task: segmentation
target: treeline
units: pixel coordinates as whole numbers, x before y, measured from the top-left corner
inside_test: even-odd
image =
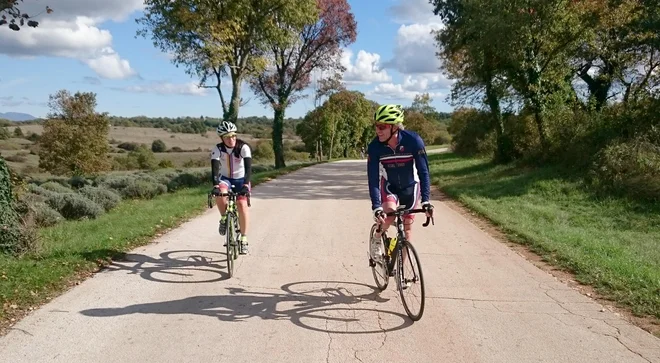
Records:
[[[491,155],[495,161],[503,163],[514,161],[544,165],[559,165],[583,172],[586,181],[598,191],[642,198],[660,199],[660,88],[660,12],[656,1],[644,0],[597,1],[549,0],[514,1],[509,0],[432,0],[435,12],[447,26],[435,33],[444,72],[453,80],[452,99],[456,105],[473,104],[481,107],[461,107],[455,111],[449,128],[455,151],[467,155]]]
[[[164,117],[150,117],[144,116],[128,117],[110,116],[109,121],[114,126],[160,128],[171,132],[178,133],[203,134],[209,131],[214,132],[222,118],[202,116],[196,117],[178,117],[174,118]],[[260,117],[248,117],[238,118],[236,124],[240,133],[249,134],[256,138],[262,138],[267,139],[271,138],[273,119],[264,116]],[[291,137],[295,135],[295,126],[303,119],[299,118],[286,118],[284,121],[284,129],[283,133],[285,137]]]
[[[329,160],[333,158],[348,157],[360,157],[366,150],[368,144],[375,136],[373,125],[373,115],[379,104],[366,98],[364,94],[358,91],[346,90],[341,83],[335,83],[329,87],[327,83],[317,91],[317,102],[324,98],[328,98],[320,106],[307,113],[302,122],[297,125],[296,132],[302,139],[308,152],[317,160]],[[451,138],[447,130],[447,125],[450,119],[450,114],[438,112],[430,104],[432,100],[427,93],[416,96],[410,107],[405,107],[405,116],[404,127],[420,134],[426,145],[450,143]]]

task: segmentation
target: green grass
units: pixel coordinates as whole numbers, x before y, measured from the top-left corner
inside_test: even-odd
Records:
[[[38,305],[60,293],[78,277],[97,270],[100,265],[126,251],[149,242],[159,231],[175,226],[184,220],[202,213],[207,207],[207,196],[210,186],[204,186],[161,195],[151,200],[132,200],[123,202],[114,209],[94,220],[76,221],[66,221],[52,227],[41,229],[39,233],[42,247],[38,252],[18,258],[0,254],[0,325],[21,310]],[[309,165],[314,163],[301,163],[281,169],[253,174],[253,185],[257,184]]]
[[[429,156],[433,182],[449,195],[499,225],[514,241],[528,245],[548,262],[567,269],[575,274],[578,281],[594,286],[601,295],[631,309],[634,314],[660,317],[660,206],[656,204],[635,202],[617,198],[599,199],[583,184],[582,179],[556,168],[523,169],[512,166],[496,166],[483,159],[461,158],[452,153]]]

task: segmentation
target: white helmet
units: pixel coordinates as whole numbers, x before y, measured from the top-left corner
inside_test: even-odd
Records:
[[[237,132],[237,128],[235,124],[231,122],[227,121],[221,121],[218,126],[216,130],[217,134],[220,136],[222,136],[229,133],[235,133]]]

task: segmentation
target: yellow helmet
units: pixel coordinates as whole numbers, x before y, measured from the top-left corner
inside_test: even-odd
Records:
[[[392,125],[402,123],[404,122],[404,113],[403,109],[401,105],[390,104],[386,104],[380,106],[376,111],[374,115],[374,121],[379,123],[392,124]]]

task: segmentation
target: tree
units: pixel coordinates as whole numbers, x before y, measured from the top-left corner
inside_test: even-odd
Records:
[[[376,135],[371,125],[372,116],[377,107],[376,103],[365,98],[364,94],[358,91],[349,91],[345,90],[333,94],[325,101],[323,105],[309,112],[297,127],[296,132],[302,139],[308,151],[313,152],[319,149],[318,145],[320,142],[322,150],[327,150],[327,159],[342,156],[347,157],[352,154],[357,154],[359,150],[365,148],[368,143]]]
[[[512,144],[506,137],[501,107],[501,102],[509,85],[504,74],[504,60],[501,55],[506,53],[499,40],[500,35],[497,31],[499,24],[496,15],[501,4],[494,2],[478,0],[430,0],[434,6],[434,14],[439,15],[448,26],[433,33],[439,50],[436,54],[442,61],[444,71],[451,78],[457,80],[453,85],[451,96],[453,104],[462,106],[475,101],[486,105],[490,110],[491,120],[496,131],[497,145],[494,159],[503,163],[512,159]]]
[[[23,2],[23,0],[0,0],[0,26],[7,24],[10,29],[18,32],[22,26],[26,25],[35,28],[40,24],[34,20],[29,20],[36,16],[29,16],[27,13],[21,12],[17,4],[19,1]],[[49,6],[46,5],[45,12],[49,14],[53,11]],[[9,21],[7,15],[12,18]],[[16,22],[18,19],[18,25]],[[36,15],[41,15],[41,13]]]
[[[286,108],[302,97],[300,93],[306,89],[310,83],[310,75],[313,70],[331,71],[335,72],[343,70],[339,62],[341,47],[353,43],[357,36],[357,25],[347,0],[317,0],[319,15],[316,21],[305,24],[300,28],[290,25],[292,31],[298,32],[298,36],[292,41],[282,41],[276,38],[269,42],[269,53],[270,64],[264,71],[253,77],[250,83],[255,93],[259,95],[263,103],[271,106],[274,111],[273,131],[272,136],[276,168],[285,167],[282,133]]]
[[[167,147],[163,140],[157,139],[152,142],[151,150],[155,153],[161,153],[166,151],[167,149]]]
[[[66,90],[60,90],[55,94],[49,96],[49,106],[52,112],[48,115],[40,141],[39,160],[39,167],[56,175],[88,175],[111,169],[107,154],[110,149],[107,139],[109,131],[109,122],[106,113],[100,114],[95,112],[96,104],[96,94],[91,92],[76,92],[73,96]]]
[[[177,66],[185,66],[187,74],[198,77],[200,81],[199,87],[215,88],[219,94],[224,119],[236,122],[241,104],[241,85],[248,75],[260,71],[264,66],[263,54],[268,43],[273,41],[284,42],[293,35],[282,25],[310,20],[313,12],[313,0],[224,0],[220,1],[188,0],[173,1],[167,0],[145,0],[144,16],[135,21],[143,26],[136,34],[145,37],[150,33],[154,46],[173,55],[172,62]],[[228,75],[231,77],[232,89],[230,100],[226,103],[222,90],[222,79]],[[206,84],[210,78],[215,78],[216,84],[211,86]]]

